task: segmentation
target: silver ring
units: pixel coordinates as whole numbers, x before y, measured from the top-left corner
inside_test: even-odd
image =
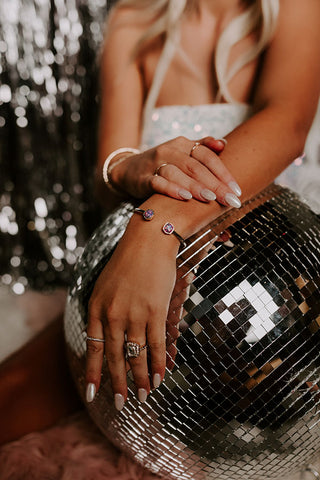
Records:
[[[125,355],[126,359],[131,358],[135,358],[139,357],[141,351],[147,348],[147,344],[146,344],[142,346],[138,343],[129,341],[126,341],[124,344]]]
[[[159,174],[159,170],[160,172],[161,167],[168,165],[167,163],[164,163],[162,164],[158,167],[156,169],[153,175],[156,176],[160,175]]]
[[[201,145],[201,143],[197,141],[198,142],[195,142],[190,151],[189,156],[192,156],[193,151],[199,146]]]
[[[94,341],[104,343],[105,343],[105,339],[101,339],[89,336],[87,336],[86,340],[89,341],[87,340]]]

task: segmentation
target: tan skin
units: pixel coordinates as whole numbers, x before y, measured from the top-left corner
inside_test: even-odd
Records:
[[[113,169],[112,183],[123,190],[138,189],[140,198],[147,197],[140,208],[153,208],[156,214],[152,222],[146,222],[138,215],[133,216],[123,237],[109,262],[102,272],[95,286],[89,305],[88,335],[105,339],[105,351],[101,344],[88,341],[87,369],[86,380],[99,388],[102,362],[105,353],[118,409],[127,398],[126,363],[122,352],[126,333],[129,340],[144,344],[148,342],[151,359],[151,372],[148,371],[146,350],[130,362],[138,393],[148,394],[154,386],[152,379],[157,374],[164,378],[166,347],[165,340],[166,318],[176,280],[176,257],[179,247],[178,239],[161,234],[161,227],[167,221],[172,221],[180,235],[187,238],[229,208],[224,200],[230,178],[235,178],[243,191],[242,200],[249,198],[268,185],[302,150],[315,110],[319,93],[320,59],[320,4],[318,0],[280,0],[280,14],[276,33],[266,52],[257,78],[258,61],[253,62],[238,73],[229,84],[230,92],[237,101],[245,102],[252,98],[255,114],[227,136],[228,145],[219,156],[226,169],[220,174],[219,157],[214,153],[216,145],[212,138],[203,139],[201,147],[197,148],[193,160],[189,156],[194,139],[178,138],[165,145],[132,157]],[[113,150],[123,146],[138,147],[141,127],[140,121],[145,89],[150,85],[159,51],[150,52],[128,66],[132,46],[139,37],[143,26],[135,26],[134,11],[114,12],[102,60],[102,80],[105,93],[102,98],[99,171],[105,157]],[[184,49],[197,68],[204,81],[195,83],[194,74],[176,57],[170,66],[158,99],[158,105],[211,103],[215,97],[216,86],[209,67],[217,36],[221,28],[239,13],[239,2],[230,0],[212,1],[199,0],[198,10],[184,19],[182,26],[182,40]],[[177,170],[164,166],[161,175],[168,183],[159,185],[152,174],[158,165],[172,162]],[[241,41],[231,52],[230,62],[254,40],[254,36]],[[205,202],[199,195],[203,186],[215,191],[218,201]],[[191,191],[193,198],[184,202],[176,196],[175,184]],[[116,28],[123,19],[122,15],[131,16],[130,27]],[[106,189],[103,194],[111,203],[117,201]]]

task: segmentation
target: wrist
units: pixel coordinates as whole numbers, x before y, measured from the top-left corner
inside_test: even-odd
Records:
[[[135,154],[140,153],[140,150],[134,148],[124,147],[116,150],[110,153],[106,159],[103,166],[103,178],[106,185],[111,190],[120,195],[125,193],[123,189],[119,188],[121,184],[117,178],[116,171],[114,172],[115,168],[119,166],[129,157]],[[114,175],[111,174],[114,173]]]
[[[145,248],[146,246],[150,247],[157,253],[162,252],[168,255],[172,255],[175,259],[181,245],[180,241],[173,235],[164,234],[163,228],[165,221],[155,215],[151,222],[143,219],[142,215],[134,214],[130,220],[126,230],[126,236],[134,241],[138,248]]]
[[[218,202],[203,203],[193,199],[184,202],[159,194],[154,194],[139,207],[142,209],[152,208],[155,212],[155,216],[160,222],[162,227],[163,223],[169,222],[173,223],[175,229],[184,240],[186,240],[208,224],[223,213],[231,208],[220,205]]]

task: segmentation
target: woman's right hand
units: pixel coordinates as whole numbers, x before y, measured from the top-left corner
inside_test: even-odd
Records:
[[[136,198],[146,198],[154,193],[160,193],[181,200],[187,200],[192,198],[204,202],[216,200],[223,205],[235,207],[240,207],[241,203],[238,197],[241,195],[241,190],[234,178],[217,155],[224,150],[225,144],[224,140],[217,140],[212,137],[207,137],[196,142],[183,137],[178,137],[146,151],[129,157],[114,167],[110,173],[111,184]]]

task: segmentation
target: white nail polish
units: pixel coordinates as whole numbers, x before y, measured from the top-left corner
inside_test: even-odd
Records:
[[[124,405],[124,398],[122,394],[117,393],[117,394],[114,395],[114,399],[115,407],[118,411],[121,411]]]
[[[233,194],[229,193],[227,193],[224,198],[225,202],[232,207],[239,208],[241,207],[241,202],[237,196]]]
[[[95,396],[96,392],[96,387],[94,383],[89,383],[87,384],[86,393],[86,399],[87,403],[91,403],[93,400]]]
[[[242,192],[240,186],[234,181],[232,181],[228,183],[229,188],[238,196],[241,196]]]
[[[228,143],[226,139],[224,138],[218,138],[220,139],[216,139],[224,143],[225,145],[225,147]]]
[[[161,378],[160,374],[156,373],[155,375],[154,373],[153,380],[153,384],[154,388],[158,388],[159,387],[161,382]]]
[[[138,390],[138,398],[141,403],[144,403],[146,401],[147,397],[147,391],[145,389],[141,388],[139,389]]]
[[[215,193],[207,189],[205,189],[200,192],[200,193],[203,198],[208,201],[212,201],[216,199],[216,197]]]
[[[188,191],[184,189],[180,189],[179,192],[178,191],[180,197],[186,200],[188,200],[192,198],[192,194]]]

